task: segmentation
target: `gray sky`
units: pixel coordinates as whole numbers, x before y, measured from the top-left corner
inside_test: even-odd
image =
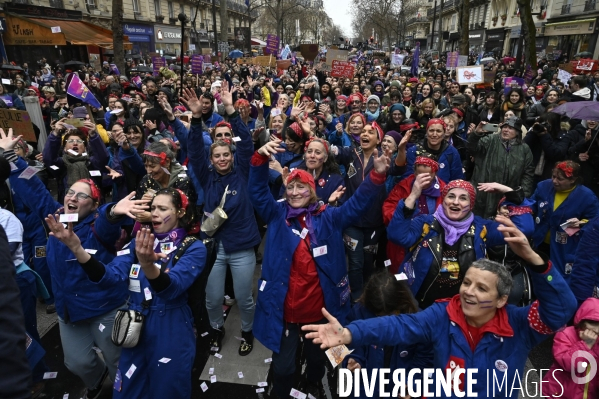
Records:
[[[353,34],[352,23],[352,18],[350,12],[351,0],[323,0],[325,10],[328,15],[333,21],[336,24],[341,28],[345,35],[348,35],[350,38]]]

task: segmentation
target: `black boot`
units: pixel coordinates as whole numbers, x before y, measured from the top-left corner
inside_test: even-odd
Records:
[[[211,341],[210,342],[211,352],[214,353],[219,353],[222,348],[222,342],[224,338],[225,334],[225,330],[224,326],[221,326],[220,329],[215,329],[213,328]]]
[[[238,352],[239,356],[246,356],[252,352],[253,346],[254,337],[252,331],[246,332],[242,331],[241,333],[243,340],[240,345]]]

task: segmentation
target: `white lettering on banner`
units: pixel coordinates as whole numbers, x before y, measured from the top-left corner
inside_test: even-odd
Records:
[[[166,38],[177,39],[181,39],[181,33],[167,32],[163,32],[163,36]]]
[[[471,39],[476,38],[480,38],[481,36],[481,34],[476,34],[472,35],[473,34],[469,35],[470,40]]]

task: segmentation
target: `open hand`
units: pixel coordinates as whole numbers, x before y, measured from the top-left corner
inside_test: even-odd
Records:
[[[149,208],[148,204],[150,200],[142,198],[141,200],[134,200],[136,192],[133,191],[122,199],[114,206],[113,211],[114,215],[126,215],[134,219],[136,218],[136,214],[143,212],[147,212]]]
[[[513,190],[512,188],[501,184],[499,183],[492,182],[488,183],[479,183],[477,190],[486,192],[497,193],[505,193]]]
[[[14,136],[13,138],[13,129],[11,128],[8,129],[8,134],[5,133],[3,129],[0,128],[0,148],[2,148],[6,151],[14,149],[14,148],[18,141],[22,136],[20,135],[15,138]]]
[[[345,187],[340,185],[330,196],[327,203],[334,204],[345,194],[346,189]]]
[[[198,98],[194,90],[187,88],[183,88],[183,96],[178,99],[192,112],[194,117],[200,117],[202,113],[202,107],[201,102]]]
[[[160,259],[166,257],[166,255],[162,253],[154,253],[154,236],[151,232],[149,228],[144,227],[137,231],[135,248],[136,254],[141,266],[145,269],[151,266]],[[151,275],[146,277],[151,278]]]
[[[327,324],[306,325],[302,327],[302,331],[311,331],[306,334],[306,338],[313,339],[313,344],[320,344],[320,349],[325,349],[343,344],[350,344],[352,340],[351,333],[340,324],[337,319],[330,314],[322,307],[322,314],[327,318],[328,322]]]
[[[115,170],[109,167],[110,166],[105,166],[105,167],[109,172],[108,174],[112,179],[113,180],[122,176],[122,174],[121,174]]]
[[[500,224],[497,228],[498,231],[503,234],[505,240],[515,254],[520,257],[526,262],[532,265],[543,265],[544,261],[531,247],[528,239],[523,232],[519,230],[511,220],[505,216],[497,215],[494,220]]]
[[[73,225],[70,221],[67,228],[64,227],[63,223],[59,222],[59,214],[53,215],[49,215],[45,219],[45,220],[50,230],[50,235],[54,237],[60,241],[68,247],[72,251],[82,245],[79,238],[73,231]]]
[[[267,143],[259,149],[258,150],[257,152],[262,155],[271,157],[269,156],[275,155],[278,153],[285,152],[285,149],[281,147],[281,140],[277,139]]]
[[[374,159],[373,157],[374,167],[375,171],[380,174],[386,174],[390,166],[390,156],[381,150],[380,156],[378,150],[379,149],[375,149],[373,153]]]

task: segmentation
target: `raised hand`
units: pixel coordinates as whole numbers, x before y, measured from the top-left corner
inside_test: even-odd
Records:
[[[375,149],[373,153],[374,159],[373,157],[374,167],[375,171],[380,174],[386,174],[390,166],[390,158],[388,155],[381,151],[380,156],[377,149]]]
[[[192,112],[194,117],[200,117],[202,112],[202,108],[201,101],[197,97],[195,91],[188,88],[183,88],[183,96],[179,98],[182,103]]]
[[[15,138],[14,136],[13,138],[13,129],[11,128],[8,129],[8,134],[5,133],[3,129],[0,128],[0,148],[2,148],[6,151],[14,149],[14,147],[22,136],[20,135]]]
[[[233,96],[231,90],[229,89],[229,85],[227,81],[223,79],[221,86],[221,98],[222,102],[225,107],[231,106],[232,108],[233,104]]]
[[[150,208],[148,207],[149,199],[134,200],[136,192],[133,191],[122,199],[114,206],[113,211],[114,215],[126,215],[134,219],[135,219],[137,214],[147,211]]]
[[[492,182],[488,183],[479,183],[477,190],[487,192],[489,192],[506,193],[506,192],[513,191],[513,189],[507,186],[498,183]]]
[[[169,121],[173,121],[175,118],[175,116],[173,112],[172,107],[168,102],[166,99],[158,99],[158,102],[164,111]]]
[[[123,149],[127,151],[130,149],[130,145],[128,141],[124,132],[125,131],[120,131],[112,135],[115,142],[119,144]]]
[[[506,242],[515,254],[522,258],[523,260],[532,265],[540,265],[545,264],[543,260],[531,247],[529,241],[522,231],[520,231],[510,219],[504,216],[497,215],[494,220],[501,225],[497,227],[498,231],[502,233]]]
[[[262,155],[267,156],[276,155],[276,154],[281,152],[285,152],[285,149],[281,147],[281,140],[277,139],[267,143],[259,149],[258,150],[257,152]]]
[[[105,166],[105,167],[109,172],[108,174],[112,179],[113,180],[122,176],[122,174],[121,174],[115,170],[109,167],[110,166]]]
[[[412,193],[417,194],[419,197],[422,192],[422,191],[427,185],[431,183],[432,179],[432,175],[428,173],[421,173],[416,176],[412,189]]]
[[[345,194],[346,189],[345,187],[340,185],[330,196],[327,203],[334,204]]]
[[[157,128],[157,124],[150,120],[146,120],[144,124],[146,128],[150,129],[148,130],[153,130]]]
[[[147,278],[152,279],[157,277],[160,272],[160,270],[153,264],[160,259],[166,257],[166,255],[162,253],[154,253],[154,237],[149,228],[143,227],[137,232],[136,239],[135,249],[138,260],[145,273]],[[153,276],[148,273],[155,270],[156,272]]]
[[[68,224],[68,228],[64,227],[63,223],[59,222],[59,214],[53,215],[49,215],[45,219],[46,222],[50,231],[50,235],[54,237],[60,241],[68,247],[72,251],[81,246],[81,242],[79,238],[73,231],[73,225],[70,221]]]
[[[355,359],[351,358],[348,360],[347,369],[351,371],[352,371],[356,369],[361,369],[361,366]]]
[[[306,334],[306,338],[313,339],[313,344],[320,344],[320,349],[325,349],[343,344],[350,344],[352,340],[351,333],[340,324],[334,316],[330,315],[323,307],[322,311],[323,315],[328,319],[328,324],[306,325],[302,327],[302,331],[312,331]]]

